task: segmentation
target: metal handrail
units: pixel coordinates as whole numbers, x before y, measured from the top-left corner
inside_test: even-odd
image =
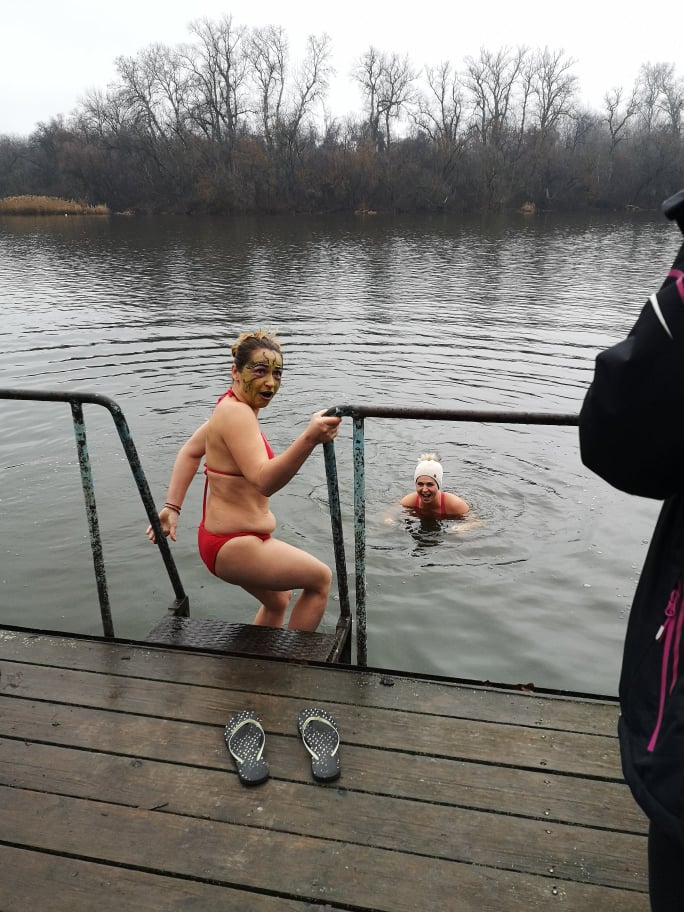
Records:
[[[92,472],[87,443],[83,403],[103,406],[111,414],[149,520],[155,533],[156,541],[176,598],[171,608],[175,615],[187,616],[189,612],[189,601],[182,584],[166,538],[161,529],[157,511],[126,420],[120,407],[113,399],[97,393],[83,392],[64,392],[34,389],[0,389],[0,399],[17,400],[66,402],[70,404],[75,435],[97,588],[104,636],[114,638],[114,632],[96,504]]]
[[[175,615],[189,616],[189,604],[167,541],[161,529],[157,511],[126,420],[120,407],[113,399],[99,393],[30,389],[0,389],[0,399],[65,402],[70,404],[77,449],[104,635],[113,638],[114,633],[86,432],[83,404],[87,403],[102,406],[111,414],[144,506],[175,595],[171,609]],[[340,405],[329,408],[325,414],[352,418],[355,596],[357,666],[367,666],[365,491],[365,454],[364,423],[366,418],[412,419],[557,426],[578,426],[578,414],[464,409],[437,409]],[[330,441],[323,446],[340,606],[340,625],[350,624],[351,616],[338,479],[334,443]]]
[[[460,409],[436,409],[342,405],[329,408],[325,414],[353,418],[352,444],[353,466],[355,585],[357,666],[367,666],[366,583],[365,553],[366,549],[365,524],[365,481],[364,422],[366,418],[380,418],[438,420],[491,423],[578,426],[579,416],[575,414],[534,412]],[[338,586],[346,577],[338,482],[334,459],[334,441],[324,444],[331,516],[338,580]]]

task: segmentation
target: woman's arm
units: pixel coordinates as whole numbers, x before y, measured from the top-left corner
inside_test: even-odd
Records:
[[[204,422],[181,447],[175,459],[167,491],[166,504],[159,513],[160,523],[165,536],[170,537],[172,541],[176,541],[176,531],[181,508],[190,484],[197,473],[201,460],[205,453],[206,445],[206,431],[208,422]],[[156,540],[151,524],[145,532],[152,543]]]
[[[307,427],[284,452],[271,459],[267,458],[255,414],[247,405],[243,409],[230,402],[230,420],[225,409],[220,426],[220,432],[224,443],[230,452],[242,475],[262,494],[267,497],[281,489],[291,480],[317,445],[330,441],[336,436],[341,419],[335,416],[326,416],[324,410],[313,415]]]

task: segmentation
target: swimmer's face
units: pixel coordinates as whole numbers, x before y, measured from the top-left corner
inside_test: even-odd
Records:
[[[256,350],[252,353],[246,365],[240,371],[233,364],[232,373],[234,382],[239,389],[246,402],[254,408],[262,408],[268,405],[279,389],[282,381],[283,363],[281,354],[265,348]]]
[[[435,479],[429,476],[419,476],[415,483],[416,487],[416,491],[423,504],[427,504],[431,503],[436,499],[439,489]]]

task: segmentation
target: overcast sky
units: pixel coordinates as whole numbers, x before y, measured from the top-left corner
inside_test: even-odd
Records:
[[[28,135],[40,121],[71,113],[87,90],[104,89],[115,77],[114,59],[119,55],[133,55],[154,42],[171,46],[189,40],[188,22],[202,17],[216,20],[229,13],[235,24],[251,27],[272,24],[285,28],[293,62],[302,56],[307,35],[326,32],[332,39],[333,63],[337,71],[328,98],[328,110],[338,116],[361,111],[361,100],[348,73],[371,44],[381,51],[408,55],[415,68],[448,60],[459,70],[466,55],[477,56],[481,47],[495,51],[505,46],[560,50],[576,60],[574,71],[579,78],[581,99],[597,111],[605,91],[617,86],[631,88],[642,63],[677,62],[681,53],[681,37],[671,1],[652,0],[640,7],[604,0],[578,0],[564,5],[542,0],[493,0],[460,4],[455,0],[435,0],[431,3],[367,0],[184,0],[104,0],[5,0],[0,31],[0,134]],[[677,74],[682,76],[684,66],[677,64]]]

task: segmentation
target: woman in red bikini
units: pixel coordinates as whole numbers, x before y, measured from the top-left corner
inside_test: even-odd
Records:
[[[324,614],[332,576],[331,569],[313,556],[272,536],[277,522],[269,507],[269,497],[291,480],[317,445],[334,439],[341,419],[319,412],[312,417],[305,431],[281,454],[275,456],[258,425],[258,412],[269,404],[281,385],[283,365],[281,346],[274,335],[260,331],[243,333],[233,346],[232,387],[219,400],[211,417],[181,447],[174,463],[165,504],[159,515],[162,531],[175,542],[181,505],[204,456],[206,475],[203,514],[198,531],[199,553],[210,571],[227,582],[240,586],[260,601],[254,624],[281,627],[294,589],[302,590],[291,611],[288,628],[315,631]],[[152,528],[147,528],[148,539],[155,540]]]
[[[441,519],[463,519],[470,511],[470,507],[463,499],[452,493],[442,491],[443,470],[439,457],[435,454],[426,453],[421,455],[414,473],[415,491],[404,496],[400,501],[400,506],[411,509],[417,516]]]

